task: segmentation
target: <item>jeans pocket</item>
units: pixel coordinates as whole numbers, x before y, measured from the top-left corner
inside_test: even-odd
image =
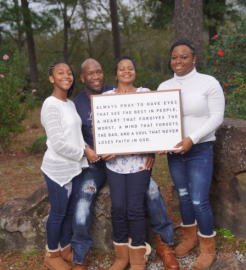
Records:
[[[211,142],[204,142],[206,143],[197,144],[195,145],[196,149],[196,150],[200,152],[200,151],[209,150],[213,148],[213,143]]]

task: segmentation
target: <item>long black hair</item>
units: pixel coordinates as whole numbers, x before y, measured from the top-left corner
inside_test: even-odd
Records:
[[[67,92],[67,98],[69,98],[71,96],[75,86],[75,76],[74,72],[72,68],[67,62],[63,61],[59,61],[55,62],[49,66],[49,76],[53,76],[53,72],[56,65],[61,64],[66,64],[70,69],[72,73],[73,77],[73,82],[71,86]]]
[[[180,45],[184,45],[188,46],[191,49],[193,58],[196,54],[194,43],[187,39],[181,39],[177,41],[172,45],[172,46],[170,50],[170,56],[171,56],[174,49],[176,47]],[[171,67],[171,60],[169,60],[168,64],[168,68],[174,73]]]
[[[126,59],[131,61],[134,67],[136,73],[137,73],[137,69],[135,64],[132,58],[131,57],[131,56],[124,55],[124,56],[119,57],[116,61],[114,65],[113,71],[114,69],[114,74],[116,77],[117,73],[118,67],[119,62]]]

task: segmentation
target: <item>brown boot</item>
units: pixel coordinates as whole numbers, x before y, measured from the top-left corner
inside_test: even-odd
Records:
[[[130,239],[128,243],[119,243],[113,242],[117,258],[116,262],[115,262],[109,270],[123,270],[128,266],[130,261],[129,253],[129,249]]]
[[[179,266],[179,264],[177,260],[174,255],[174,253],[171,247],[163,242],[159,234],[155,234],[156,238],[156,245],[157,243],[156,251],[157,257],[163,261],[163,266],[164,264],[165,269],[170,270],[176,270],[180,269]]]
[[[56,250],[49,250],[47,244],[46,247],[46,252],[44,260],[44,265],[50,269],[51,270],[71,270],[71,268],[61,257],[60,253],[60,249],[59,248]]]
[[[149,244],[145,242],[146,246],[140,246],[136,247],[129,245],[130,264],[131,266],[130,270],[145,270],[146,268],[146,263],[148,259],[147,257],[151,252],[151,248]]]
[[[61,249],[61,256],[63,259],[64,260],[70,263],[73,263],[73,251],[71,247],[71,245],[66,246],[68,247],[62,248]]]
[[[75,264],[77,263],[73,264],[75,265],[74,270],[88,270],[88,256],[87,254],[83,265],[79,264]]]
[[[193,266],[193,269],[200,269],[198,270],[210,268],[216,260],[215,247],[215,240],[216,232],[212,233],[214,234],[210,236],[205,236],[198,232],[200,243],[200,247],[201,253],[197,260],[195,262]]]
[[[183,235],[183,239],[182,243],[175,248],[174,253],[177,258],[182,258],[187,256],[193,250],[198,246],[197,235],[198,227],[196,221],[194,224],[190,225],[183,225],[183,223],[181,223],[182,231]]]

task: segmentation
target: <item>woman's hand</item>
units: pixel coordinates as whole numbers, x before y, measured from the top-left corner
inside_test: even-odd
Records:
[[[93,163],[96,162],[100,160],[100,157],[96,154],[94,150],[87,145],[85,147],[85,152],[86,158],[91,162],[89,163]]]
[[[166,154],[164,155],[168,154],[166,153],[172,154],[172,152],[169,152],[164,150],[157,153],[160,155]]]
[[[145,165],[144,165],[146,170],[150,170],[154,165],[155,161],[155,154],[153,153],[149,154],[146,154],[146,158]],[[142,158],[144,155],[141,155]]]
[[[184,138],[181,142],[174,146],[174,148],[178,148],[178,147],[182,146],[181,149],[178,150],[173,153],[178,153],[183,154],[188,151],[189,151],[193,144],[193,142],[190,137],[185,137],[187,138]]]
[[[116,157],[118,155],[106,154],[104,155],[102,155],[101,158],[106,161],[108,161]]]

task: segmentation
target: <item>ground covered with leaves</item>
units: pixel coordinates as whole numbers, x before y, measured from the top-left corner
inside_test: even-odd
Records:
[[[15,143],[7,154],[0,154],[0,175],[1,179],[0,186],[0,204],[1,204],[15,197],[19,197],[26,198],[38,188],[43,185],[45,181],[42,173],[40,169],[43,153],[28,153],[26,149],[37,137],[45,135],[44,130],[40,123],[39,117],[40,109],[36,109],[25,122],[26,128],[26,133],[18,137],[19,142]],[[175,227],[175,247],[182,239],[181,231],[179,225],[181,223],[180,212],[172,212],[171,207],[173,201],[172,192],[172,181],[168,170],[167,161],[165,156],[157,156],[155,165],[153,169],[153,175],[160,188],[163,197],[165,202],[168,214]],[[35,250],[30,252],[13,252],[6,254],[0,253],[0,269],[7,269],[22,270],[20,269],[32,270],[47,269],[43,264],[44,250],[39,251]],[[217,260],[234,256],[243,262],[246,252],[246,243],[245,239],[236,239],[228,230],[214,228],[217,232],[216,241]],[[91,248],[89,258],[89,270],[98,270],[109,269],[112,264],[115,260],[115,253],[113,250],[108,252],[103,252],[95,248]],[[151,242],[152,246],[152,253],[149,258],[148,266],[147,270],[158,270],[163,269],[162,262],[155,256],[155,244]],[[186,258],[179,260],[181,268],[189,270],[199,254],[199,247]]]

